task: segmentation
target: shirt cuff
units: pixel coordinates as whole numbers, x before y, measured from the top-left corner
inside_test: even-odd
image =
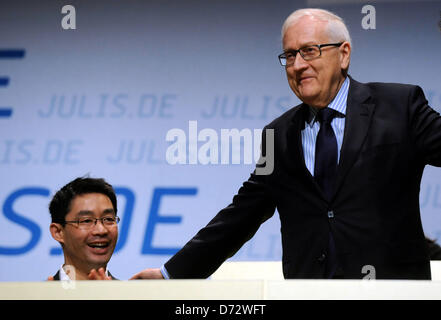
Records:
[[[160,269],[160,271],[162,274],[165,280],[166,279],[170,279],[170,277],[167,270],[166,269],[164,265],[162,265]]]

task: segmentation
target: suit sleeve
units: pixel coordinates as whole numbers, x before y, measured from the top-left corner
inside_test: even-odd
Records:
[[[428,103],[421,88],[419,87],[415,87],[409,94],[409,100],[411,125],[418,150],[421,156],[423,163],[440,167],[441,165],[441,119],[440,114],[431,108]]]
[[[274,213],[275,209],[275,205],[272,199],[266,182],[267,176],[261,175],[257,175],[255,171],[250,177],[242,186],[234,197],[232,203],[221,211],[203,228],[179,251],[169,260],[164,265],[171,279],[192,279],[207,278],[227,259],[235,254],[242,246],[247,241],[252,238],[257,231],[261,224],[271,217]]]

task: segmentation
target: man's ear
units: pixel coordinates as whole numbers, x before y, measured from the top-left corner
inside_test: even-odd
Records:
[[[61,244],[63,245],[64,243],[64,228],[58,223],[51,223],[50,226],[50,231],[53,238]]]
[[[339,51],[340,49],[341,69],[344,70],[348,70],[349,66],[351,53],[351,48],[352,50],[350,43],[346,41],[340,46]]]

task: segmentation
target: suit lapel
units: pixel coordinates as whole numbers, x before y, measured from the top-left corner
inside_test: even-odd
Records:
[[[119,280],[116,278],[108,271],[108,276],[110,276],[112,280]]]
[[[59,281],[60,279],[60,272],[58,269],[58,271],[53,277],[53,278],[55,281]]]
[[[290,147],[290,155],[286,161],[290,161],[295,160],[291,163],[298,164],[295,176],[298,177],[299,172],[303,177],[307,182],[312,184],[323,199],[326,199],[325,195],[306,166],[304,156],[302,143],[301,132],[304,128],[307,115],[308,111],[309,112],[307,104],[302,104],[298,109],[292,116],[292,125],[288,132],[287,141],[289,141]]]
[[[288,130],[287,137],[288,145],[288,149],[291,154],[287,159],[290,163],[294,159],[294,163],[299,163],[301,168],[306,168],[305,164],[301,139],[301,131],[304,125],[304,114],[306,111],[307,106],[303,104],[295,111],[292,117],[292,125]]]
[[[340,156],[340,161],[337,170],[337,176],[334,191],[337,193],[343,182],[347,173],[354,163],[355,160],[359,153],[368,131],[375,108],[374,103],[368,103],[370,96],[370,90],[366,85],[359,83],[350,78],[350,86],[348,94],[346,114],[345,127],[343,141]]]

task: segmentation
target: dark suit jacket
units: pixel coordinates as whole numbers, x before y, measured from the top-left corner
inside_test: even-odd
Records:
[[[60,279],[60,271],[58,270],[56,274],[53,277],[55,281],[59,281]],[[113,276],[109,271],[108,274],[112,279],[113,280],[119,280],[114,277]]]
[[[253,173],[240,189],[230,205],[221,211],[164,265],[172,278],[204,278],[209,276],[228,258],[235,254],[240,247],[255,234],[261,223],[271,217],[277,207],[280,216],[283,254],[283,271],[285,278],[323,278],[329,230],[333,234],[339,259],[345,278],[364,278],[364,266],[374,266],[376,279],[430,279],[430,268],[428,252],[420,218],[419,199],[420,182],[425,164],[441,166],[441,116],[429,107],[420,87],[400,84],[372,83],[363,84],[350,79],[344,137],[340,157],[334,195],[329,203],[305,165],[300,134],[308,107],[304,104],[294,107],[269,124],[265,129],[274,129],[275,148],[273,173],[265,176]],[[265,146],[265,134],[261,147]],[[327,216],[331,210],[334,216]]]
[[[430,260],[441,260],[441,247],[437,244],[435,240],[431,239],[426,237],[426,242],[427,240],[429,254]]]

